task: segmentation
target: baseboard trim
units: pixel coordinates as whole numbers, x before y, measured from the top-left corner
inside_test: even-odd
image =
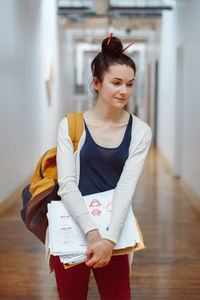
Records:
[[[0,214],[7,210],[7,209],[21,197],[22,191],[25,186],[30,183],[32,179],[32,175],[30,176],[15,189],[4,201],[0,203]]]
[[[180,181],[181,188],[183,189],[186,196],[188,200],[197,211],[200,212],[200,200],[197,195],[193,192],[189,185],[182,179]]]

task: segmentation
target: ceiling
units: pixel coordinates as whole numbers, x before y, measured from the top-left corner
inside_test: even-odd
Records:
[[[118,17],[126,17],[131,15],[138,16],[161,16],[163,10],[172,10],[174,5],[175,0],[57,0],[57,11],[58,15],[62,15],[67,16],[76,15],[81,17],[88,16],[97,16],[102,17],[109,16],[113,18]]]

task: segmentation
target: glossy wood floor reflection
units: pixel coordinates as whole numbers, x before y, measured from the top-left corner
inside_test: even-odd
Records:
[[[138,184],[134,200],[134,211],[143,232],[146,250],[135,253],[131,279],[131,291],[133,300],[195,300],[200,299],[200,214],[194,205],[195,199],[179,179],[172,178],[170,167],[159,152],[151,149],[142,175]],[[16,203],[0,215],[0,300],[46,300],[57,299],[54,275],[48,275],[48,268],[44,259],[44,250],[42,245],[32,234],[27,231],[19,217],[19,212],[21,204],[21,199],[16,199]],[[88,300],[97,300],[99,297],[94,279],[91,277]]]

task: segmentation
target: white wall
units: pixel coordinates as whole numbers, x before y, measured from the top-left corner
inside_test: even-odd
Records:
[[[194,0],[188,1],[186,0],[177,0],[175,12],[167,12],[163,14],[161,34],[161,44],[159,78],[159,101],[158,105],[159,109],[158,134],[158,146],[174,168],[176,167],[177,153],[176,149],[178,137],[181,144],[182,154],[179,150],[180,166],[179,171],[180,175],[188,184],[195,193],[200,197],[200,186],[199,182],[200,174],[200,120],[199,116],[200,108],[200,101],[199,97],[200,91],[199,77],[200,63],[199,57],[200,49],[200,37],[199,33],[200,23],[200,19],[199,15],[200,9],[200,0]],[[181,68],[183,69],[181,89],[181,100],[178,106],[181,109],[177,110],[177,94],[178,83],[180,74],[176,74],[178,62],[177,57],[177,49],[181,47],[183,55],[182,64]],[[178,122],[181,122],[181,129],[180,131]]]
[[[1,169],[0,192],[0,203],[8,196],[32,173],[39,158],[47,149],[55,145],[56,141],[57,127],[58,121],[61,117],[59,114],[58,90],[56,81],[58,70],[57,62],[56,19],[56,7],[55,0],[8,0],[1,2],[0,19],[0,117],[0,134],[1,146],[0,165]],[[52,101],[52,106],[48,105],[46,89],[44,80],[46,63],[46,55],[49,50],[53,52],[55,73],[55,83]]]
[[[175,37],[174,30],[175,16],[173,12],[165,12],[162,17],[161,30],[160,58],[159,64],[158,93],[158,146],[169,161],[173,166],[174,160],[174,130],[175,122],[174,118],[175,88]]]

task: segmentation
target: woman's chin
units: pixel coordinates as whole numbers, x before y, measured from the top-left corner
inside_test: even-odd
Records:
[[[120,109],[124,108],[127,103],[124,101],[122,102],[114,103],[113,106],[114,107],[118,109]]]

